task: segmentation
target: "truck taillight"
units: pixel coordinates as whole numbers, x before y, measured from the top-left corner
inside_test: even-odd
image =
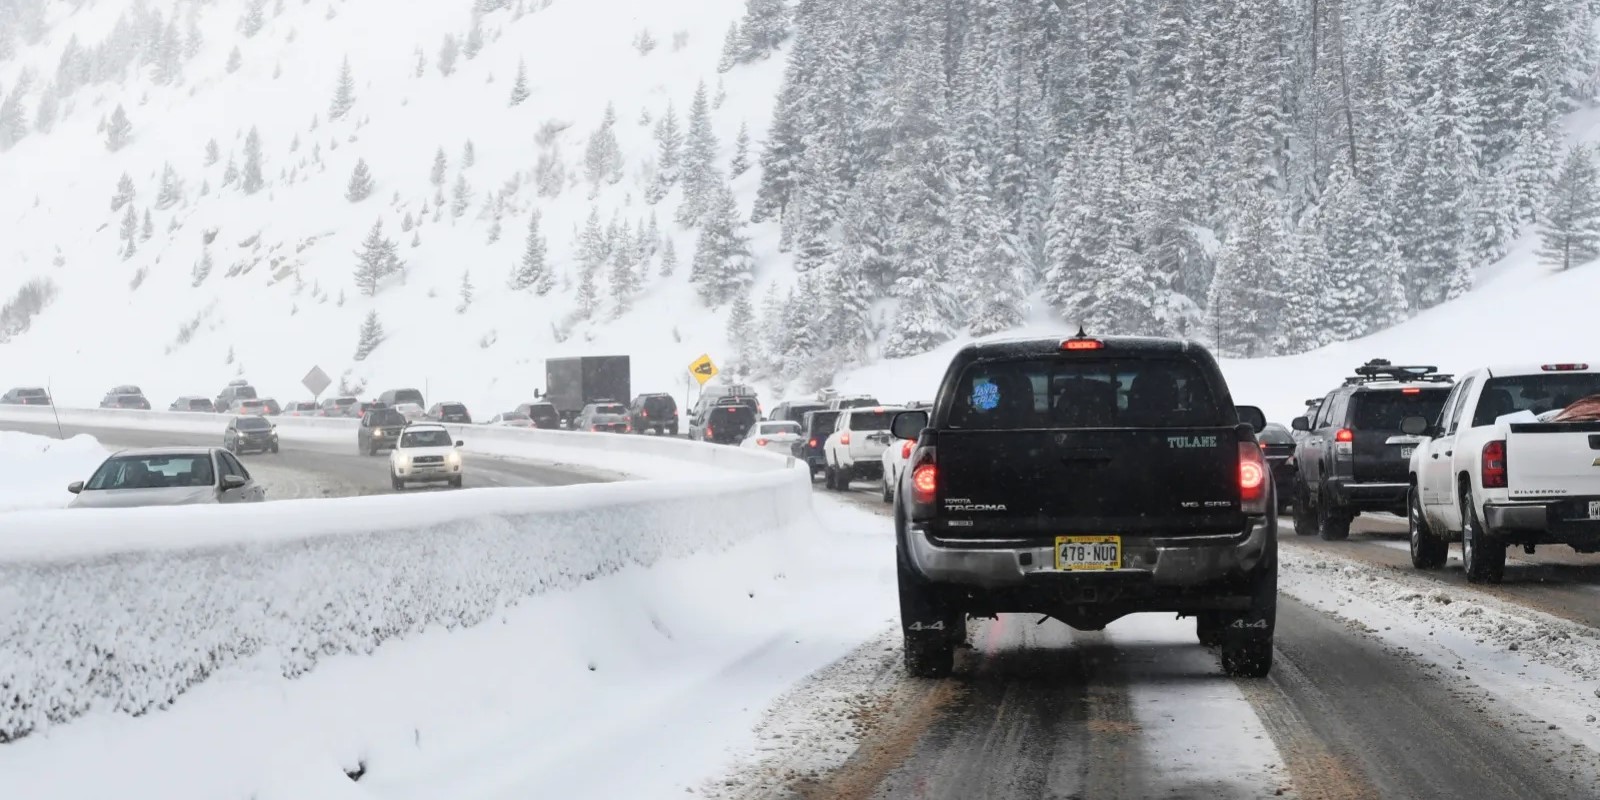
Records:
[[[1335,436],[1335,441],[1339,443],[1353,443],[1353,431],[1349,429],[1340,429]]]
[[[760,447],[767,447],[769,440],[765,438],[757,438],[756,444]]]
[[[1259,446],[1252,442],[1241,442],[1238,447],[1239,459],[1238,476],[1241,511],[1247,514],[1265,514],[1267,510],[1268,483],[1267,478],[1267,467]]]
[[[1486,443],[1482,451],[1481,475],[1483,488],[1508,488],[1508,479],[1506,442],[1502,440],[1497,440]]]
[[[925,463],[915,468],[912,477],[912,483],[914,491],[914,500],[919,503],[932,503],[936,496],[938,484],[938,474],[937,465],[932,463]]]
[[[937,447],[932,444],[914,444],[908,465],[910,490],[907,494],[909,501],[907,510],[909,518],[913,520],[928,520],[937,516],[936,504],[940,486],[940,478],[937,460]]]
[[[814,449],[818,447],[819,443],[817,439],[813,438],[808,441],[808,447]]]
[[[851,444],[851,437],[849,432],[846,432],[841,435],[840,442],[841,445],[845,445],[847,446]]]

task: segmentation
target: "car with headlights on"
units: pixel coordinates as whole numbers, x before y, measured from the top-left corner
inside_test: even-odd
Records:
[[[358,428],[358,447],[361,452],[373,457],[383,450],[392,450],[402,431],[408,423],[404,416],[392,408],[380,407],[371,410],[364,414]]]
[[[420,423],[406,426],[401,432],[390,455],[391,483],[394,490],[401,491],[411,482],[446,482],[451,488],[461,488],[463,481],[462,441],[454,440],[449,430],[442,424]]]
[[[279,440],[275,425],[262,416],[240,416],[231,420],[224,434],[224,448],[235,455],[251,452],[268,453],[279,453]]]
[[[259,502],[265,500],[266,491],[233,454],[221,448],[201,447],[169,447],[118,451],[106,459],[87,481],[72,482],[67,490],[75,495],[68,508],[117,508]]]

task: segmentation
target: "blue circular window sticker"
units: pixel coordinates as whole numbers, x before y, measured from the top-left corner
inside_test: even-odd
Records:
[[[1000,388],[992,383],[985,382],[974,385],[971,401],[974,408],[983,411],[991,411],[998,407],[1001,397]]]

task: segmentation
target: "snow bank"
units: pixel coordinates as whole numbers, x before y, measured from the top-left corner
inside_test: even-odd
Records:
[[[11,697],[0,708],[0,741],[27,735],[98,709],[138,714],[168,707],[177,697],[220,671],[245,663],[292,678],[331,655],[370,652],[384,641],[436,626],[458,628],[476,625],[516,601],[624,570],[696,553],[717,552],[810,519],[811,490],[804,470],[777,469],[740,477],[363,498],[171,509],[26,511],[0,516],[0,683]]]
[[[106,457],[107,451],[92,436],[80,435],[64,441],[9,431],[0,431],[0,513],[25,509],[63,508],[72,497],[64,488],[73,481],[86,479]]]

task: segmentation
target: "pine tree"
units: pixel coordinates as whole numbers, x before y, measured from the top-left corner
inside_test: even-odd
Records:
[[[1542,262],[1562,271],[1600,258],[1600,177],[1597,172],[1592,149],[1584,145],[1574,145],[1569,150],[1549,191],[1540,220],[1539,231],[1541,245],[1539,256]]]
[[[699,236],[691,273],[691,281],[697,285],[701,299],[710,307],[719,306],[738,294],[747,292],[753,279],[748,240],[743,234],[744,221],[731,191],[719,183],[713,185]]]
[[[735,143],[735,151],[730,164],[730,173],[731,177],[737,177],[745,173],[749,167],[749,146],[750,142],[747,123],[742,122]]]
[[[528,99],[531,93],[529,88],[525,60],[519,60],[517,74],[511,92],[509,104],[514,107],[521,104]]]
[[[239,180],[240,172],[234,157],[231,152],[229,159],[225,167],[222,182],[222,186],[228,186]]]
[[[398,259],[396,244],[383,235],[382,222],[381,218],[374,223],[362,245],[362,249],[357,254],[358,260],[354,273],[354,280],[361,293],[367,296],[376,296],[382,279],[400,271],[401,265]]]
[[[657,170],[651,186],[647,191],[647,199],[652,203],[659,202],[678,180],[680,157],[683,140],[673,105],[669,99],[666,111],[656,123],[654,134],[657,145]]]
[[[213,138],[207,142],[205,153],[205,165],[210,166],[214,165],[220,160],[220,151],[216,140]]]
[[[455,36],[449,32],[444,35],[437,62],[439,70],[443,76],[447,77],[453,74],[460,51],[460,46]]]
[[[354,355],[354,360],[363,361],[383,342],[386,336],[376,310],[370,310],[361,327],[358,345]]]
[[[676,248],[673,240],[669,235],[663,243],[662,248],[662,255],[659,275],[664,278],[668,278],[672,276],[677,266],[677,261]]]
[[[469,31],[461,52],[470,60],[474,59],[483,48],[483,34],[480,18],[475,15],[472,26]]]
[[[624,243],[614,248],[610,258],[610,288],[615,305],[614,310],[614,318],[619,318],[630,310],[632,302],[640,287],[639,275],[633,264],[631,243]]]
[[[34,124],[35,129],[42,133],[49,133],[53,130],[59,114],[59,90],[54,84],[46,87],[40,96],[35,115]]]
[[[1405,319],[1410,309],[1402,281],[1404,273],[1394,242],[1387,232],[1386,217],[1378,189],[1364,185],[1351,174],[1347,162],[1335,162],[1323,195],[1324,208],[1319,221],[1328,261],[1322,292],[1326,337],[1331,340],[1355,339]]]
[[[135,198],[136,192],[134,184],[130,176],[125,171],[119,179],[116,190],[111,200],[110,206],[113,211],[120,210]]]
[[[550,147],[541,149],[534,171],[534,182],[540,197],[556,197],[564,190],[567,180],[567,174],[559,143],[552,143]]]
[[[329,107],[329,120],[335,120],[341,119],[347,115],[355,103],[355,84],[348,56],[343,60],[335,92]]]
[[[748,43],[741,31],[739,23],[736,19],[730,25],[725,36],[725,40],[717,68],[718,73],[726,73],[736,65],[749,48]]]
[[[148,208],[146,208],[143,214],[140,236],[142,241],[148,241],[153,237],[154,231],[153,221]]]
[[[123,255],[124,260],[131,258],[137,252],[138,220],[134,206],[130,203],[127,207],[121,224],[120,235],[125,244]]]
[[[585,151],[585,178],[591,185],[591,197],[597,192],[601,181],[615,183],[621,178],[622,158],[620,148],[614,132],[616,116],[613,104],[608,104],[605,115],[599,128],[589,137]]]
[[[441,146],[437,151],[430,173],[430,183],[434,186],[441,189],[444,186],[447,172],[447,159],[444,151]]]
[[[472,305],[474,288],[471,282],[469,270],[464,270],[459,290],[459,302],[455,312],[462,314]]]
[[[540,295],[544,295],[552,288],[553,274],[548,263],[547,244],[540,230],[541,213],[536,209],[531,215],[525,245],[524,255],[518,267],[514,272],[510,284],[512,289],[521,291],[532,288]]]
[[[0,151],[8,150],[27,135],[29,131],[29,125],[23,105],[29,86],[28,75],[25,71],[22,81],[12,89],[11,93],[0,98]]]
[[[458,219],[463,216],[470,206],[472,197],[472,189],[467,181],[464,173],[460,173],[452,189],[452,200],[451,209],[452,217]]]
[[[784,295],[775,281],[770,285],[761,305],[760,338],[762,360],[769,364],[780,364],[787,347],[787,337],[784,328]]]
[[[358,203],[368,198],[374,190],[374,182],[367,164],[364,159],[359,158],[347,185],[346,199],[352,203]],[[409,231],[409,224],[404,229]]]
[[[242,54],[238,47],[234,46],[230,52],[225,68],[229,75],[236,72],[242,67]]]
[[[247,194],[253,194],[264,187],[264,181],[262,167],[262,154],[260,138],[256,127],[252,126],[246,138],[245,145],[245,161],[241,181],[241,189]]]
[[[684,198],[678,209],[677,221],[686,227],[697,226],[711,203],[717,201],[715,195],[720,182],[720,176],[715,166],[718,144],[711,125],[710,112],[705,83],[700,81],[690,111],[689,127],[682,158],[682,180],[684,187]]]
[[[729,343],[735,348],[736,355],[733,366],[740,370],[748,370],[757,364],[759,339],[756,328],[753,308],[747,291],[739,291],[733,296],[727,323],[727,334]]]
[[[423,77],[426,71],[427,59],[422,47],[418,45],[414,52],[414,77],[419,78]]]
[[[789,36],[789,10],[784,0],[747,0],[746,14],[740,25],[742,42],[745,48],[739,56],[740,61],[750,61],[765,58],[778,48]]]
[[[262,29],[265,23],[265,10],[266,0],[249,0],[247,7],[240,20],[239,29],[246,38],[252,38]]]
[[[463,170],[472,168],[475,164],[475,144],[469,139],[464,144],[461,159],[461,166]]]
[[[213,266],[213,261],[208,247],[202,251],[202,255],[200,260],[196,262],[191,272],[192,286],[197,288],[204,283],[212,270]]]
[[[132,135],[132,125],[122,105],[118,104],[112,114],[106,130],[106,144],[108,149],[113,152],[119,151],[131,141]]]

